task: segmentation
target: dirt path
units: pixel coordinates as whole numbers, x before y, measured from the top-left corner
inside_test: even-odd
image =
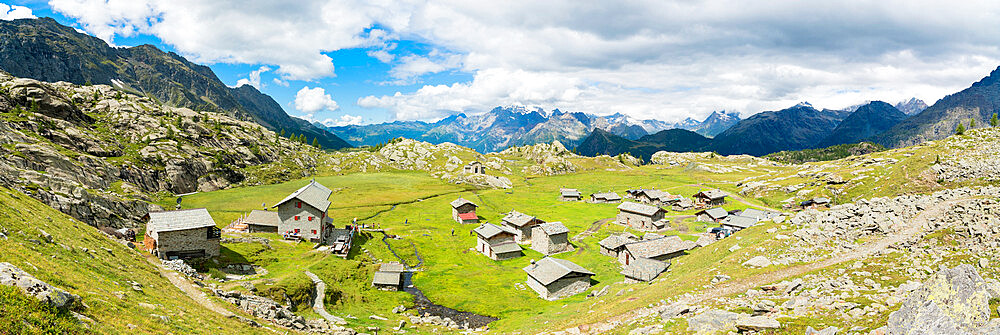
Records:
[[[902,230],[880,240],[870,242],[848,252],[834,255],[826,259],[808,264],[799,265],[726,282],[701,292],[687,295],[677,301],[679,303],[692,304],[745,292],[750,289],[842,263],[865,258],[886,249],[892,245],[906,241],[918,235],[931,218],[939,216],[959,202],[975,199],[975,197],[968,197],[938,203],[925,210],[907,222],[907,226]],[[587,334],[597,334],[614,328],[621,324],[658,314],[665,306],[645,307],[611,318],[606,321],[581,327]]]
[[[234,317],[233,313],[220,306],[208,299],[204,292],[200,290],[195,286],[181,274],[175,271],[171,271],[164,268],[159,260],[152,255],[147,253],[142,253],[147,262],[155,266],[161,275],[165,277],[175,286],[197,303],[202,306],[225,317]]]
[[[316,294],[314,299],[313,308],[314,311],[328,321],[336,323],[342,323],[346,320],[332,315],[325,310],[324,304],[326,284],[316,275],[309,271],[305,271],[305,274],[313,281],[316,286]]]
[[[571,238],[572,241],[580,241],[585,238],[589,237],[598,231],[602,225],[613,220],[615,218],[607,218],[605,219],[599,220],[592,223],[591,227],[584,231],[576,235]]]

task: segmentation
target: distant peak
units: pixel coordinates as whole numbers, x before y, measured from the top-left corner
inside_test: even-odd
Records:
[[[804,102],[800,102],[794,106],[793,107],[793,108],[798,107],[803,107],[814,108],[814,106],[810,103],[806,101],[802,101]]]

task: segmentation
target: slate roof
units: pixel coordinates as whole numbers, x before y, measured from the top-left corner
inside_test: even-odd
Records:
[[[654,216],[657,212],[662,210],[661,208],[632,202],[624,202],[618,206],[617,205],[617,209],[624,211],[635,213],[647,216]]]
[[[657,190],[654,189],[650,190],[646,190],[645,193],[650,199],[665,199],[669,197],[670,195],[669,193],[661,190]]]
[[[264,226],[271,226],[278,227],[280,220],[277,211],[252,210],[245,219],[245,222],[249,224]]]
[[[620,273],[629,277],[644,281],[650,281],[654,279],[669,267],[670,263],[646,258],[638,258],[635,260],[630,262],[630,264],[623,267],[623,269]]]
[[[518,227],[522,227],[526,225],[537,218],[532,216],[522,213],[516,211],[512,211],[502,219],[502,221]]]
[[[502,233],[515,234],[515,232],[511,231],[509,227],[500,226],[488,223],[484,223],[475,229],[473,231],[484,238],[488,239],[493,237]]]
[[[725,193],[720,190],[708,190],[710,191],[705,191],[699,192],[696,196],[700,194],[701,195],[711,199],[716,199],[723,198],[727,196],[726,193]]]
[[[724,225],[736,227],[743,229],[747,228],[756,224],[758,220],[754,218],[738,215],[733,215],[726,218],[726,220],[722,224]]]
[[[169,211],[149,212],[150,219],[146,226],[146,233],[196,229],[216,226],[215,222],[205,208]]]
[[[382,263],[380,266],[379,272],[401,272],[405,271],[405,269],[403,265],[399,263]]]
[[[542,229],[546,235],[554,235],[561,234],[569,232],[568,228],[560,222],[551,222],[547,223],[544,223],[537,226]]]
[[[819,197],[812,199],[812,201],[817,204],[826,204],[830,202],[830,201],[828,198],[824,197]]]
[[[471,204],[475,207],[479,207],[470,201],[460,197],[450,203],[453,208],[457,208],[465,204]]]
[[[628,250],[630,254],[636,258],[653,258],[681,251],[692,249],[695,245],[693,241],[685,241],[676,236],[671,236],[662,238],[650,240],[646,240],[629,243],[624,246]]]
[[[561,196],[568,197],[581,197],[581,193],[576,189],[571,189],[564,188],[560,189]]]
[[[710,217],[715,220],[722,219],[728,216],[728,212],[724,209],[720,207],[719,207],[708,209],[698,212],[698,214],[704,213],[708,215]]]
[[[592,276],[594,273],[570,261],[550,257],[546,257],[522,269],[530,276],[535,279],[543,285],[548,285],[563,277],[573,273],[579,273]]]
[[[634,241],[634,239],[630,239],[626,236],[622,234],[616,234],[607,237],[598,243],[603,247],[609,249],[616,249],[626,244]]]
[[[401,273],[397,272],[383,272],[379,271],[374,274],[373,283],[377,285],[386,285],[399,286],[401,283]]]
[[[613,192],[604,192],[602,193],[596,193],[592,194],[593,197],[597,199],[604,199],[608,201],[617,201],[623,199],[617,193]]]
[[[766,220],[774,217],[780,215],[780,213],[773,212],[769,211],[766,211],[754,208],[749,208],[742,211],[739,215],[742,216],[754,218],[758,220],[758,221],[762,220]]]
[[[297,190],[272,207],[275,208],[284,203],[293,199],[297,199],[311,206],[324,212],[328,210],[331,203],[328,199],[332,193],[332,191],[314,180],[313,179],[310,183]]]
[[[490,246],[495,254],[501,254],[515,252],[520,252],[522,249],[517,243],[513,242],[505,242],[507,243],[502,243]]]

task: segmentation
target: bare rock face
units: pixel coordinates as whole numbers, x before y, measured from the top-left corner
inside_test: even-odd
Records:
[[[997,322],[990,323],[989,301],[992,296],[985,281],[971,265],[964,264],[954,268],[941,270],[926,281],[907,298],[900,309],[889,315],[888,328],[890,334],[983,334],[990,333],[987,329],[996,329]]]
[[[14,286],[18,288],[27,295],[31,296],[54,307],[62,309],[71,309],[78,305],[80,301],[80,297],[48,284],[36,278],[15,266],[9,263],[4,262],[0,264],[0,285]]]

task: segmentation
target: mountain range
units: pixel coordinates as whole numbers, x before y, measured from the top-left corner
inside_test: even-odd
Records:
[[[249,85],[232,88],[225,85],[209,67],[192,63],[176,53],[166,53],[151,45],[143,45],[125,48],[112,47],[101,39],[81,33],[50,18],[8,20],[0,20],[0,69],[16,76],[51,82],[64,81],[80,85],[93,84],[106,84],[147,97],[164,104],[177,107],[185,107],[201,111],[221,112],[238,119],[252,120],[271,130],[290,134],[305,134],[309,143],[314,139],[325,148],[336,149],[350,146],[340,138],[305,121],[289,116],[276,101]]]

